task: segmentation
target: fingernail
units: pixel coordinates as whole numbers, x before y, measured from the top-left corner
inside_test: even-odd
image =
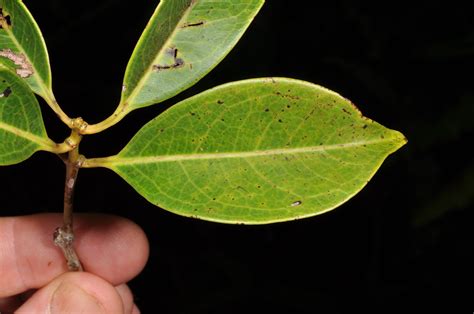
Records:
[[[67,282],[65,283],[61,283],[52,295],[49,307],[49,313],[53,314],[60,313],[105,313],[105,310],[100,301],[77,285]]]

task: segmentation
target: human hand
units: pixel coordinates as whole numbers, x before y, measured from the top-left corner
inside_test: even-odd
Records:
[[[143,268],[147,260],[149,251],[148,242],[144,233],[136,224],[123,218],[105,215],[75,215],[74,230],[76,238],[74,246],[86,272],[68,272],[65,260],[59,248],[54,246],[52,236],[53,232],[62,222],[61,214],[42,214],[29,216],[0,218],[0,313],[73,313],[140,313],[134,303],[132,294],[126,283],[138,274]]]

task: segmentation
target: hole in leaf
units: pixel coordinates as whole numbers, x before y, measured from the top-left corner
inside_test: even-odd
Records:
[[[11,25],[11,20],[10,16],[6,13],[3,12],[3,8],[0,8],[0,29],[3,29],[5,25],[6,26],[10,27],[12,24]]]

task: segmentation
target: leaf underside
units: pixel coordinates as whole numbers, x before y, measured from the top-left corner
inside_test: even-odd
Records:
[[[194,84],[218,64],[233,47],[245,31],[260,8],[264,4],[262,0],[162,0],[156,10],[144,31],[133,53],[126,70],[123,86],[121,103],[122,111],[128,112],[138,108],[147,106],[160,102],[173,96]]]
[[[26,83],[11,71],[0,66],[0,165],[6,165],[18,163],[28,158],[35,152],[42,149],[46,150],[55,145],[47,136],[38,102]]]
[[[30,13],[22,2],[18,0],[0,0],[0,21],[1,25],[0,30],[0,63],[17,73],[18,76],[24,79],[33,91],[44,98],[51,94],[51,75],[48,54],[44,40],[39,28]]]
[[[178,103],[144,126],[118,155],[97,160],[100,165],[110,168],[122,177],[150,202],[177,214],[218,222],[254,224],[277,222],[317,215],[332,209],[345,202],[364,187],[387,156],[405,144],[406,140],[401,133],[387,128],[363,116],[348,100],[329,90],[306,82],[283,78],[245,80],[220,86]]]

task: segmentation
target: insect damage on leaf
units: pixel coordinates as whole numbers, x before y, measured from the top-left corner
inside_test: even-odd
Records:
[[[15,65],[19,66],[16,70],[16,72],[19,76],[23,78],[27,78],[34,74],[32,66],[28,61],[26,57],[23,53],[15,53],[10,49],[3,49],[1,50],[0,51],[0,57],[4,57],[12,61]]]
[[[7,98],[12,92],[11,88],[9,87],[8,87],[0,94],[0,98]]]
[[[162,65],[156,64],[158,65],[153,65],[153,70],[157,71],[171,69],[178,68],[184,66],[185,63],[183,59],[177,57],[178,53],[178,49],[176,48],[169,48],[167,51],[167,53],[173,57],[174,61],[174,63],[170,65]]]
[[[199,26],[204,25],[204,21],[198,21],[200,22],[195,22],[193,23],[187,22],[182,25],[181,24],[181,28],[185,28]]]
[[[292,203],[291,206],[291,207],[295,207],[301,205],[302,203],[302,201],[296,201]]]
[[[0,29],[3,29],[11,26],[11,21],[10,16],[6,13],[4,13],[2,8],[0,8]]]

